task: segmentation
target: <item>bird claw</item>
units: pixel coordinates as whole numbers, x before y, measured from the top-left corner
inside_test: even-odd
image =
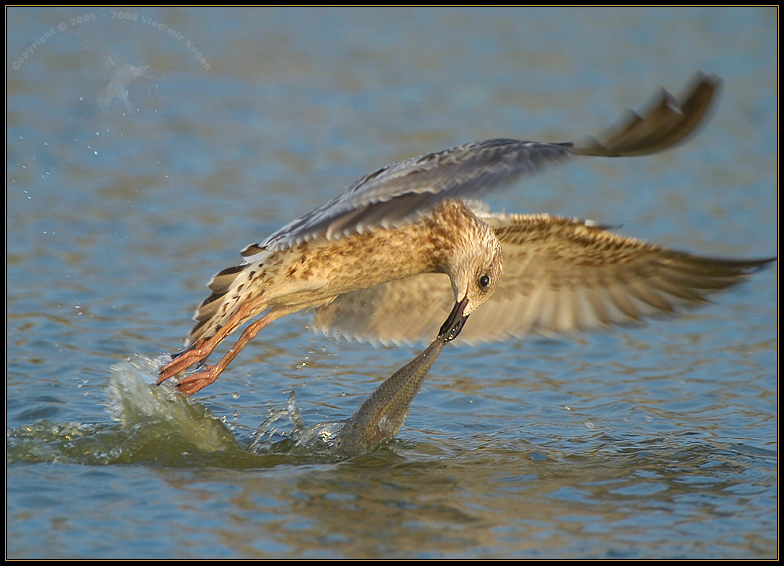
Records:
[[[190,375],[184,378],[177,383],[178,389],[183,393],[189,395],[193,394],[208,386],[216,381],[220,373],[215,366],[204,366],[204,370]]]
[[[172,361],[161,368],[159,379],[155,382],[158,386],[164,381],[184,371],[190,367],[202,361],[210,352],[205,353],[199,348],[194,348],[175,355]]]
[[[186,365],[180,358],[176,358],[161,368],[159,377],[155,385],[160,385],[164,381],[174,376],[188,368],[190,364]]]

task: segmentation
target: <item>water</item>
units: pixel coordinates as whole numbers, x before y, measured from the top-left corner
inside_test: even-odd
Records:
[[[475,348],[444,348],[396,440],[376,452],[344,461],[288,451],[290,393],[305,426],[348,418],[378,383],[415,355],[417,348],[380,348],[336,341],[311,333],[307,316],[290,316],[271,325],[214,384],[191,400],[171,399],[143,382],[153,374],[128,364],[178,349],[210,275],[237,260],[239,250],[335,195],[355,178],[389,162],[479,138],[512,137],[562,141],[599,131],[628,106],[639,108],[662,85],[677,91],[696,70],[714,71],[725,80],[718,111],[702,133],[684,148],[653,158],[577,162],[493,196],[495,209],[565,214],[622,226],[623,233],[710,255],[762,257],[777,253],[777,13],[772,9],[215,9],[9,8],[7,50],[7,557],[14,558],[767,558],[777,557],[777,265],[688,316],[571,340],[530,339]],[[78,27],[86,18],[120,63],[150,69],[126,85],[132,112],[92,82],[78,51]],[[131,388],[117,394],[118,376],[137,375]]]

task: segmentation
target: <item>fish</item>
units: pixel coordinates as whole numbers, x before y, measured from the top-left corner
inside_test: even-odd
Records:
[[[371,452],[393,439],[401,429],[414,399],[420,391],[425,378],[443,348],[455,336],[453,328],[439,334],[435,340],[413,359],[399,369],[373,391],[353,414],[351,418],[343,421],[321,423],[310,428],[298,441],[298,445],[306,446],[310,449],[324,449],[333,456],[350,457]]]

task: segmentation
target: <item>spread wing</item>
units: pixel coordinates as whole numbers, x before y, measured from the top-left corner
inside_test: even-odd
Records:
[[[501,284],[491,299],[471,315],[457,340],[471,343],[521,337],[533,332],[547,335],[560,334],[640,322],[649,317],[680,312],[707,302],[707,295],[734,285],[771,260],[741,260],[710,258],[674,251],[613,233],[584,221],[547,215],[489,214],[478,213],[479,217],[493,227],[503,248],[504,270]],[[430,342],[448,314],[454,300],[448,277],[442,274],[423,274],[418,276],[339,296],[334,302],[316,311],[315,327],[327,333],[345,338],[385,343]]]
[[[389,165],[359,179],[335,199],[281,228],[262,243],[249,245],[241,252],[246,262],[255,261],[253,257],[264,248],[272,251],[321,237],[332,239],[377,228],[389,228],[408,222],[446,199],[474,199],[497,187],[510,183],[525,175],[536,173],[547,165],[564,161],[575,155],[613,157],[644,155],[668,149],[682,141],[703,121],[719,85],[719,79],[712,75],[699,74],[681,103],[665,90],[651,107],[640,115],[632,112],[620,126],[597,138],[591,138],[582,143],[544,143],[503,139],[474,142]]]

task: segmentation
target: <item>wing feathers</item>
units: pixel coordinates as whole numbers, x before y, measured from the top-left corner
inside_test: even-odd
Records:
[[[612,233],[579,220],[541,215],[480,214],[494,228],[504,252],[504,277],[494,296],[471,316],[458,340],[470,342],[499,340],[535,332],[543,334],[567,334],[579,331],[640,322],[653,316],[677,313],[708,302],[707,295],[738,283],[771,260],[742,260],[707,258],[674,251]],[[332,304],[317,310],[316,327],[327,333],[345,335],[355,339],[399,343],[432,340],[453,299],[447,277],[428,274],[418,276],[339,296]]]
[[[581,144],[565,143],[545,143],[504,139],[495,139],[471,143],[391,164],[361,178],[333,200],[285,226],[270,236],[262,245],[270,249],[279,249],[321,237],[332,239],[378,227],[393,227],[413,220],[446,199],[478,199],[491,190],[510,183],[522,176],[538,173],[546,165],[562,162],[575,155],[613,157],[646,155],[665,150],[681,142],[700,125],[711,105],[720,82],[716,76],[700,74],[681,104],[665,90],[657,104],[641,115],[633,113],[619,126],[599,138],[592,138]]]

